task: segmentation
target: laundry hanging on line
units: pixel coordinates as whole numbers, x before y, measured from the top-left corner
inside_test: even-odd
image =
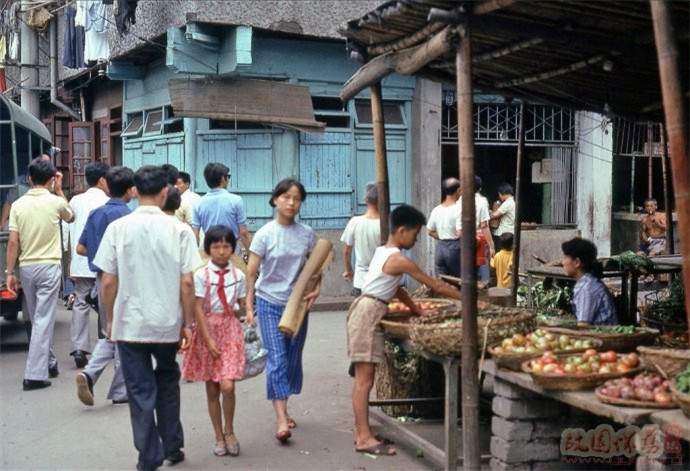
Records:
[[[75,25],[75,18],[77,14],[77,10],[71,6],[65,9],[64,45],[63,64],[67,68],[79,69],[84,67],[84,59],[85,37],[84,27]]]

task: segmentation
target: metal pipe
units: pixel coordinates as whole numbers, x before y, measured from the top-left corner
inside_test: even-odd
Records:
[[[678,67],[678,50],[674,40],[673,28],[667,1],[659,0],[650,0],[651,11],[658,59],[666,128],[670,146],[669,150],[679,231],[683,269],[683,281],[685,292],[690,294],[690,166],[688,160],[688,133],[680,71]],[[685,300],[686,315],[690,325],[690,296],[686,295]]]
[[[382,245],[386,243],[389,235],[390,213],[389,188],[387,158],[385,136],[385,125],[384,121],[381,88],[380,81],[370,87],[373,135],[375,151],[376,184],[378,193],[378,207],[380,215],[380,223],[381,241]]]
[[[635,212],[635,170],[636,158],[633,154],[631,157],[631,175],[630,196],[629,211],[631,214]]]
[[[38,54],[38,36],[36,31],[28,25],[22,16],[20,23],[20,47],[21,49],[20,62],[21,89],[20,87],[21,107],[34,116],[40,119],[40,106],[39,93],[35,88],[39,85]],[[24,0],[22,2],[20,15],[24,15],[27,10],[32,6],[31,2]]]
[[[666,251],[669,255],[675,253],[673,222],[673,213],[672,209],[670,185],[668,167],[668,151],[664,125],[659,123],[660,141],[662,150],[661,153],[664,201],[664,205],[666,217],[666,236],[667,238]]]
[[[475,187],[473,119],[473,98],[470,31],[466,27],[461,33],[461,38],[456,55],[458,134],[459,163],[462,193],[462,222],[461,259],[463,312],[462,375],[462,426],[464,470],[480,470],[479,413],[479,395],[477,349],[477,279],[475,263],[476,243]],[[456,444],[446,443],[446,451],[452,453]]]
[[[50,21],[49,28],[50,60],[50,102],[55,106],[69,115],[74,119],[79,121],[83,120],[79,113],[77,113],[57,98],[58,65],[57,64],[58,57],[57,46],[57,15]]]
[[[521,178],[522,164],[524,153],[524,130],[525,102],[520,104],[517,156],[516,169],[515,192],[514,244],[513,251],[512,276],[511,298],[514,305],[517,303],[517,293],[519,282],[520,249],[521,243],[521,203],[520,199],[521,189]]]

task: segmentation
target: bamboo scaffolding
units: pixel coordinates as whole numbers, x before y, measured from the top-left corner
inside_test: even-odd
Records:
[[[462,216],[461,261],[463,309],[463,338],[461,363],[462,375],[462,425],[464,469],[480,470],[479,413],[479,396],[477,347],[477,279],[475,263],[476,243],[475,187],[473,115],[473,99],[471,37],[468,28],[461,32],[461,40],[456,55],[458,134],[459,163],[462,194]],[[446,450],[449,455],[455,450],[455,444],[447,443]]]
[[[389,188],[385,133],[385,127],[380,82],[370,87],[373,134],[375,149],[376,184],[378,193],[378,207],[380,216],[381,245],[386,243],[389,235],[390,213]]]
[[[520,249],[521,245],[521,204],[520,200],[521,188],[521,174],[523,165],[524,151],[524,131],[525,109],[524,101],[520,106],[517,154],[515,192],[514,198],[515,203],[514,240],[512,268],[512,277],[511,296],[512,302],[515,306],[517,302],[517,294],[519,282]]]
[[[678,65],[678,50],[675,43],[671,17],[668,7],[668,2],[664,0],[650,0],[651,9],[658,60],[666,126],[670,147],[669,152],[670,156],[680,240],[683,269],[683,281],[685,292],[690,294],[690,167],[688,161],[688,141],[687,118],[685,114],[680,72]],[[690,326],[690,295],[685,295],[685,302],[686,315]]]
[[[666,217],[666,234],[667,240],[666,249],[666,253],[671,254],[675,253],[675,248],[673,222],[673,215],[671,199],[671,193],[668,168],[669,160],[667,143],[664,126],[660,123],[659,127],[661,147],[662,148],[661,152],[663,184],[664,200],[664,206]]]

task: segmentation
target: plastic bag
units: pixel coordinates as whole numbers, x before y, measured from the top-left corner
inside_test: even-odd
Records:
[[[263,346],[255,327],[253,327],[243,322],[244,347],[245,357],[245,365],[244,374],[242,380],[257,376],[263,372],[265,368],[268,356],[268,352]]]

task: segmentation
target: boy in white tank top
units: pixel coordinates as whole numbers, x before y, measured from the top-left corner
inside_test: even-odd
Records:
[[[354,372],[354,381],[352,398],[355,421],[355,451],[377,455],[394,455],[396,450],[375,438],[369,426],[368,413],[369,396],[374,382],[376,364],[384,361],[384,345],[383,332],[379,323],[387,311],[387,304],[392,298],[396,297],[410,308],[412,313],[419,315],[424,314],[400,284],[403,275],[408,274],[420,283],[426,285],[434,292],[443,296],[460,299],[460,291],[441,281],[433,278],[424,273],[412,260],[401,253],[401,249],[411,249],[414,245],[421,228],[426,224],[425,216],[411,205],[401,205],[392,211],[390,219],[390,234],[386,244],[376,249],[362,288],[362,295],[353,302],[348,313],[347,327],[348,339],[348,352]]]

